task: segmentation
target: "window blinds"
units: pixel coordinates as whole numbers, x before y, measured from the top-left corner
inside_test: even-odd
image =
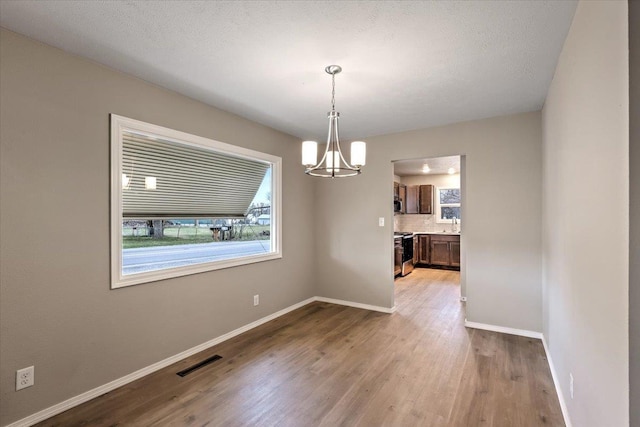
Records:
[[[242,158],[227,154],[158,139],[125,131],[123,135],[122,160],[123,186],[123,217],[148,218],[152,217],[173,218],[209,218],[213,217],[238,218],[244,217],[270,165],[265,162]],[[145,178],[155,178],[155,189],[150,189],[153,180]]]

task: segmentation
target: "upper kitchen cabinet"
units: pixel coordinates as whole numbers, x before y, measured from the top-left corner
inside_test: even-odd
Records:
[[[401,202],[401,208],[400,213],[404,214],[405,212],[406,214],[407,196],[407,188],[404,184],[400,184],[399,189],[399,198]]]
[[[414,186],[407,186],[406,191],[406,214],[419,214],[419,185]]]
[[[419,206],[418,213],[423,214],[433,214],[433,199],[434,189],[433,185],[419,185]]]
[[[406,185],[398,183],[399,182],[394,182],[394,201],[400,201],[400,210],[394,210],[395,213],[399,213],[403,214],[406,213],[407,197],[407,189]]]
[[[433,193],[434,195],[433,185],[415,185],[406,187],[406,201],[404,204],[406,214],[433,214]]]

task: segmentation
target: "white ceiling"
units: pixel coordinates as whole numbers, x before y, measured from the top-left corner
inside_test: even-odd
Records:
[[[330,107],[331,79],[324,71],[325,65],[340,64],[344,70],[336,79],[336,108],[341,114],[341,137],[345,140],[494,116],[541,109],[577,3],[573,1],[375,1],[356,2],[322,1],[308,2],[282,1],[63,1],[1,0],[0,9],[1,26],[141,78],[304,139],[325,140],[327,127],[326,114]]]
[[[428,159],[417,159],[398,161],[394,162],[394,174],[400,176],[404,176],[423,175],[423,165],[428,164],[430,170],[428,174],[447,174],[449,168],[453,168],[456,173],[460,173],[460,156],[449,156],[445,157],[441,157]]]

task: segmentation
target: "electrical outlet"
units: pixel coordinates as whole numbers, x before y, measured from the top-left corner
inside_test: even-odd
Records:
[[[16,371],[16,391],[29,387],[34,386],[34,366],[29,366],[31,367],[24,368]]]
[[[385,222],[385,218],[383,217],[379,217],[379,223],[378,221],[379,227],[384,227]]]
[[[569,383],[570,392],[570,396],[572,400],[574,397],[574,379],[572,373],[569,374],[570,380],[570,385]]]
[[[465,296],[461,296],[460,299],[460,301],[465,302],[467,301],[467,297]]]
[[[253,300],[253,304],[254,306],[258,306],[259,304],[259,295],[254,295]]]

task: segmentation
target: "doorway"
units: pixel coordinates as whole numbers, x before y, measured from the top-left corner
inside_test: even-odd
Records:
[[[393,162],[394,199],[394,271],[395,283],[410,281],[411,273],[417,281],[425,273],[450,272],[455,273],[447,276],[458,282],[460,299],[465,302],[464,269],[464,233],[463,228],[465,196],[465,156],[460,155],[442,157],[401,160]],[[412,250],[407,251],[408,239],[412,239]],[[410,260],[406,252],[411,254]]]

